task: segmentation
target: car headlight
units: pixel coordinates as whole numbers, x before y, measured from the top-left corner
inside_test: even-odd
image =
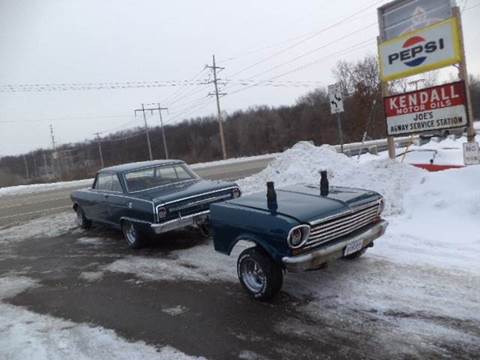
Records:
[[[233,198],[239,198],[241,196],[241,192],[240,189],[236,188],[234,190],[233,188],[232,194]]]
[[[385,203],[384,198],[381,198],[379,202],[378,213],[379,216],[383,211],[385,207]]]
[[[165,207],[161,207],[159,208],[158,209],[158,217],[159,219],[163,219],[166,218],[167,214],[167,209]]]
[[[302,247],[304,245],[308,238],[310,233],[310,226],[308,225],[302,225],[294,227],[290,230],[288,235],[287,240],[289,246],[294,249]]]

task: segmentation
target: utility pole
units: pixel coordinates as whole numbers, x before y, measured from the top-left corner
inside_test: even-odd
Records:
[[[136,117],[137,112],[142,112],[143,114],[144,123],[145,131],[147,142],[148,149],[149,155],[149,159],[152,160],[153,160],[152,150],[151,145],[150,139],[148,126],[145,113],[146,110],[144,104],[142,104],[142,109],[136,109],[135,108],[134,113]]]
[[[30,177],[29,169],[26,155],[24,153],[23,155],[23,159],[25,167],[25,171],[26,179],[29,179]]]
[[[50,124],[50,131],[52,146],[53,151],[52,156],[52,165],[54,176],[58,176],[58,169],[59,167],[57,166],[58,158],[58,154],[56,149],[56,145],[53,126],[54,125]]]
[[[50,177],[50,173],[47,158],[47,156],[44,150],[42,154],[43,156],[44,170],[44,174],[41,174],[41,176],[44,176],[48,178]]]
[[[97,141],[98,148],[100,161],[101,167],[102,168],[104,168],[104,161],[102,149],[100,135],[99,137],[100,133],[98,132],[96,133],[95,133]]]
[[[220,137],[223,157],[223,159],[227,159],[227,155],[223,127],[223,121],[221,112],[220,101],[220,96],[227,95],[224,93],[219,93],[218,84],[217,70],[224,70],[224,67],[216,67],[215,55],[213,55],[213,61],[212,66],[208,66],[206,67],[212,70],[214,79],[213,82],[215,90],[215,94],[208,94],[211,95],[215,95],[216,99],[218,116],[218,120]]]
[[[34,178],[38,177],[38,169],[36,157],[36,153],[34,153],[32,157],[33,163],[33,168],[32,175]]]
[[[162,111],[168,111],[168,108],[162,107],[161,107],[160,103],[158,103],[156,108],[145,108],[145,111],[151,111],[152,115],[154,111],[158,111],[160,120],[161,128],[163,143],[165,158],[166,159],[170,158],[169,157],[168,150],[166,139],[165,131],[163,123]]]
[[[53,151],[56,152],[56,146],[54,134],[53,126],[54,125],[50,124],[50,131],[52,146]]]

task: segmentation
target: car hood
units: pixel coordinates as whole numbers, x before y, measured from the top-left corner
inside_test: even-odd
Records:
[[[179,200],[187,197],[200,195],[205,193],[218,191],[233,187],[238,187],[235,183],[230,182],[206,180],[202,179],[195,179],[197,180],[188,181],[169,185],[130,194],[130,196],[134,196],[146,200],[152,201],[158,204]]]
[[[278,207],[275,213],[293,218],[302,223],[308,223],[323,218],[337,215],[356,207],[380,199],[382,196],[375,192],[361,189],[341,187],[330,187],[330,191],[328,196],[321,196],[319,186],[305,185],[298,185],[276,190]],[[228,203],[265,211],[270,211],[267,203],[266,192],[242,196],[237,199],[229,200]]]

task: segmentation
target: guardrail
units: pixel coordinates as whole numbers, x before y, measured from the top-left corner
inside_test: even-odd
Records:
[[[375,153],[382,151],[387,151],[388,147],[387,139],[379,139],[375,140],[371,140],[363,142],[359,142],[344,144],[344,153],[349,156],[354,156],[368,152]],[[407,146],[416,141],[420,138],[418,136],[401,137],[395,138],[396,147]],[[334,146],[339,153],[341,150],[340,144]]]

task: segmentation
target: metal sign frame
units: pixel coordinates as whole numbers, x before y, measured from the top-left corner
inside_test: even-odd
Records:
[[[381,43],[378,48],[379,56],[380,74],[382,81],[390,81],[399,79],[425,72],[434,70],[459,63],[463,60],[462,55],[460,38],[457,19],[453,17],[419,30],[413,31]],[[401,44],[410,38],[429,32],[436,29],[443,28],[450,27],[449,32],[451,32],[452,41],[451,48],[453,54],[451,57],[437,61],[432,63],[428,63],[414,67],[405,70],[392,73],[385,75],[385,57],[388,55],[384,53],[385,48],[392,45]]]
[[[395,0],[383,5],[377,9],[377,13],[380,26],[380,35],[383,41],[386,41],[405,34],[405,33],[415,31],[429,26],[433,24],[447,19],[453,16],[453,8],[455,5],[455,0]],[[402,30],[393,30],[402,26]]]

